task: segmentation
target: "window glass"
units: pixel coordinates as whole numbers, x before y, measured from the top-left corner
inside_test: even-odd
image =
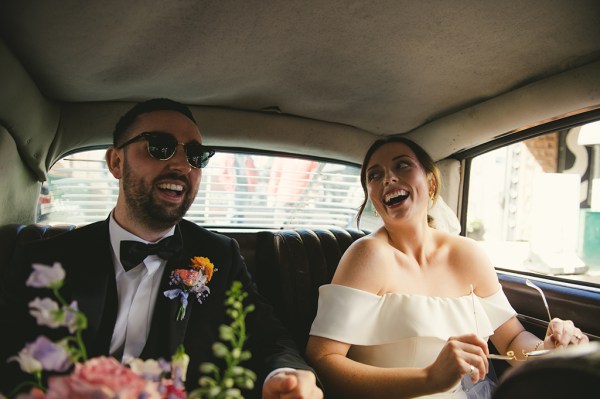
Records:
[[[223,152],[219,151],[203,170],[201,185],[196,199],[185,218],[211,228],[256,228],[271,229],[304,227],[309,228],[356,227],[355,216],[362,199],[362,191],[359,180],[359,167],[350,165],[295,158]],[[118,191],[118,181],[109,173],[104,160],[105,150],[93,150],[70,155],[56,163],[49,172],[48,182],[44,184],[38,211],[38,222],[53,224],[85,224],[106,218],[116,202]]]
[[[573,128],[554,132],[503,147],[473,158],[471,167],[469,188],[466,231],[468,236],[481,242],[491,257],[495,267],[560,276],[564,278],[600,283],[600,121]]]

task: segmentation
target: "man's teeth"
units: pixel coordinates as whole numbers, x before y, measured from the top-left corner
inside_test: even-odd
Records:
[[[173,191],[177,191],[179,192],[183,191],[183,187],[182,185],[172,184],[166,184],[162,183],[164,184],[159,184],[158,186],[160,189],[164,189]]]

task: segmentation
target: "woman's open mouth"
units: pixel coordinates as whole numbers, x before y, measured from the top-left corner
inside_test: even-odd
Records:
[[[409,196],[409,193],[405,190],[396,190],[385,195],[384,197],[384,201],[383,201],[386,206],[391,206],[399,204],[406,200]]]

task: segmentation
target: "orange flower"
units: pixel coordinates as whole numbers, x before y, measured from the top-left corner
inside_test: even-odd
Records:
[[[192,263],[192,267],[196,269],[201,270],[207,278],[207,283],[210,282],[214,272],[214,264],[206,257],[198,257],[198,256],[191,259]]]
[[[199,275],[199,271],[195,270],[181,269],[177,269],[175,272],[177,273],[185,285],[190,286],[194,286],[198,281]]]

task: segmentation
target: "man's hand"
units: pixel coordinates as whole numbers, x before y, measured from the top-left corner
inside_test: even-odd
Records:
[[[264,385],[262,395],[264,399],[294,398],[303,399],[323,399],[323,392],[316,386],[316,377],[311,371],[303,370],[279,372],[267,380]]]

